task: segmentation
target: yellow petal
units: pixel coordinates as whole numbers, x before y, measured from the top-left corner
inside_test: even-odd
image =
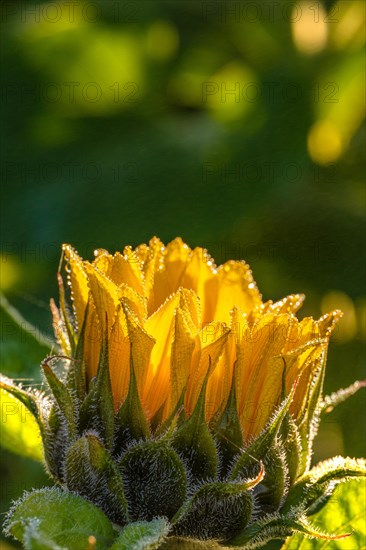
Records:
[[[148,299],[148,314],[150,315],[156,311],[165,301],[167,294],[167,290],[164,282],[159,279],[158,272],[164,269],[164,254],[165,248],[163,243],[158,238],[154,237],[149,243],[148,253],[143,264],[143,270],[145,278],[145,285],[146,295]]]
[[[88,302],[88,298],[89,290],[87,277],[82,260],[74,249],[69,245],[63,245],[63,249],[67,263],[68,277],[71,288],[71,295],[74,309],[79,327],[82,325],[84,317],[86,306]]]
[[[181,278],[181,286],[185,288],[194,290],[199,297],[201,305],[202,317],[203,324],[214,320],[214,308],[216,292],[216,282],[214,277],[215,269],[214,262],[205,249],[199,248],[195,248],[192,252],[186,268]]]
[[[156,340],[156,344],[152,350],[149,368],[142,396],[143,401],[149,405],[149,417],[153,416],[169,396],[170,387],[169,383],[170,377],[170,367],[171,347],[174,335],[175,319],[175,311],[179,307],[180,297],[179,292],[169,298],[146,322],[145,326],[146,332]]]
[[[311,341],[320,338],[320,332],[316,321],[311,317],[306,317],[299,322],[295,316],[291,317],[291,322],[287,337],[286,343],[283,350],[283,353],[287,353],[293,350],[297,349]]]
[[[89,380],[97,374],[99,358],[101,347],[102,331],[95,306],[92,299],[89,302],[87,317],[86,316],[85,322],[84,351],[84,356],[87,376]]]
[[[122,299],[122,304],[127,324],[127,329],[130,341],[132,345],[132,356],[135,374],[136,376],[139,393],[141,396],[145,385],[148,373],[148,369],[152,350],[156,343],[156,339],[149,335],[146,331],[140,324],[138,319],[131,310],[126,299]]]
[[[246,442],[258,436],[264,427],[276,408],[280,403],[282,384],[282,376],[284,367],[284,363],[280,358],[270,357],[267,364],[267,373],[263,380],[257,400],[254,398],[252,402],[247,401],[244,410],[245,417],[244,418],[245,434]]]
[[[327,314],[326,314],[320,318],[317,322],[319,329],[321,338],[329,338],[339,320],[342,318],[343,314],[340,310],[336,310],[332,312]]]
[[[109,369],[115,409],[117,410],[126,397],[128,392],[130,373],[130,342],[125,315],[122,306],[119,304],[109,338]]]
[[[131,249],[129,253],[122,255],[117,252],[113,258],[113,262],[111,266],[110,275],[111,280],[113,281],[118,285],[127,284],[143,297],[145,295],[144,280],[144,276],[136,255]]]
[[[95,256],[96,255],[95,259],[92,263],[92,265],[105,275],[110,278],[110,274],[113,263],[113,255],[109,254],[107,250],[103,249],[99,249],[94,252]]]
[[[202,386],[207,375],[210,376],[216,367],[219,359],[224,349],[230,330],[226,325],[218,322],[213,322],[203,328],[200,332],[196,339],[196,344],[192,360],[192,365],[187,390],[185,397],[185,410],[189,416],[193,411],[197,402]]]
[[[199,299],[197,295],[193,290],[189,290],[182,288],[178,289],[180,298],[179,302],[181,310],[189,327],[191,334],[196,334],[198,330],[200,330],[202,326],[201,309]]]
[[[128,391],[130,375],[130,355],[132,349],[132,357],[134,369],[136,376],[139,393],[141,394],[146,379],[151,351],[155,343],[154,339],[150,337],[140,325],[138,320],[129,308],[126,301],[123,298],[121,304],[118,308],[115,321],[113,326],[109,340],[109,366],[115,406],[117,410],[126,397]]]
[[[178,308],[175,314],[174,339],[173,340],[171,350],[170,376],[171,392],[168,407],[165,416],[169,416],[175,409],[181,396],[183,391],[186,386],[190,372],[192,361],[192,356],[195,345],[195,339],[187,322],[186,317],[182,309]]]
[[[141,267],[142,268],[148,257],[149,253],[149,246],[144,243],[134,248],[134,252],[136,256],[137,257]]]
[[[253,327],[247,327],[240,343],[240,348],[238,351],[238,367],[236,372],[239,377],[237,384],[241,386],[240,393],[239,412],[246,437],[248,437],[252,434],[253,426],[253,422],[248,412],[252,402],[257,403],[261,408],[260,396],[266,377],[269,376],[269,364],[272,357],[280,354],[285,344],[289,327],[290,326],[291,316],[287,314],[281,314],[279,315],[270,313],[262,316]]]
[[[220,320],[229,324],[230,322],[230,310],[235,306],[239,307],[244,313],[251,311],[255,307],[261,305],[261,296],[253,279],[251,271],[248,265],[244,262],[229,261],[217,269],[217,291],[216,306],[214,315],[214,319]]]
[[[301,416],[305,406],[307,406],[306,397],[311,386],[314,375],[323,364],[323,359],[327,344],[324,340],[320,340],[316,343],[315,341],[314,345],[308,344],[308,347],[307,353],[303,353],[299,358],[296,365],[297,369],[301,373],[290,409],[291,414],[297,419]],[[286,387],[290,386],[286,379]]]
[[[59,344],[64,353],[69,356],[71,352],[71,349],[69,340],[65,325],[61,318],[60,313],[53,299],[50,299],[50,307],[52,316],[54,333]]]
[[[117,286],[101,272],[88,262],[85,262],[85,267],[88,277],[89,285],[103,333],[105,332],[107,326],[108,326],[109,333],[114,323],[120,296],[119,290]]]
[[[305,299],[305,294],[294,294],[286,297],[279,301],[274,303],[271,301],[266,302],[264,305],[264,309],[263,314],[264,312],[283,313],[290,313],[295,314],[301,307]]]
[[[190,257],[191,251],[187,244],[184,243],[181,238],[177,238],[167,244],[164,259],[164,266],[166,274],[166,277],[169,289],[169,293],[175,292],[181,285],[181,279]]]
[[[146,300],[141,296],[132,288],[126,284],[117,285],[92,265],[85,261],[85,268],[88,275],[89,285],[103,330],[105,330],[107,319],[110,332],[121,298],[127,300],[130,308],[142,323],[146,317]]]
[[[162,262],[160,262],[159,267],[155,272],[153,290],[155,303],[153,307],[157,308],[169,296],[177,291],[181,285],[181,279],[190,258],[191,250],[179,237],[169,243],[163,250],[162,258]]]
[[[206,392],[205,415],[207,422],[219,411],[221,412],[225,408],[230,392],[232,381],[233,369],[236,358],[236,351],[235,338],[233,334],[229,333],[221,356],[216,367],[211,374],[209,378]]]

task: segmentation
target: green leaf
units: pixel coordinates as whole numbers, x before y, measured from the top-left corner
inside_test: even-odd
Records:
[[[35,518],[31,518],[26,524],[24,530],[24,546],[25,550],[68,550],[64,547],[61,547],[53,541],[46,537],[40,532],[39,527],[39,520]]]
[[[37,422],[24,404],[11,394],[5,390],[1,388],[0,393],[1,421],[1,436],[0,440],[3,447],[17,454],[39,461],[43,461],[43,450],[40,430]]]
[[[359,480],[345,483],[339,486],[334,494],[322,510],[311,518],[312,524],[317,526],[321,530],[325,530],[332,533],[342,535],[340,534],[352,533],[349,537],[343,539],[326,541],[327,540],[310,540],[299,534],[293,535],[283,545],[282,550],[353,550],[365,548],[366,532],[366,510],[365,506],[366,496],[366,480]]]
[[[102,511],[89,502],[74,494],[65,492],[57,488],[44,488],[24,495],[21,499],[16,502],[6,518],[5,527],[5,535],[11,535],[24,544],[28,535],[29,521],[38,521],[39,536],[46,541],[52,541],[56,545],[72,550],[87,548],[91,538],[96,540],[95,549],[102,550],[111,545],[115,537],[115,532],[111,523]]]
[[[158,548],[166,535],[168,534],[169,528],[167,521],[163,518],[158,518],[149,522],[143,521],[130,524],[122,530],[119,536],[114,543],[110,550],[152,550]]]

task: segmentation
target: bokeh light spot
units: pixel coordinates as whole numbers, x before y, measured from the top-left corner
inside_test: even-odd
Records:
[[[308,135],[307,146],[308,144],[308,151],[312,160],[321,165],[325,165],[336,161],[341,155],[343,151],[342,136],[337,126],[332,121],[326,120],[319,120],[311,128]]]

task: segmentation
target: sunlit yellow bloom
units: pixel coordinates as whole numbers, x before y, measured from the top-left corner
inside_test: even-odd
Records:
[[[119,408],[128,393],[131,352],[140,398],[147,418],[151,420],[157,413],[162,421],[172,413],[183,395],[185,413],[189,416],[193,411],[205,379],[208,378],[205,413],[207,422],[225,407],[232,384],[235,384],[239,417],[245,440],[249,440],[261,431],[281,399],[284,371],[287,394],[298,378],[291,411],[297,420],[303,413],[308,389],[314,375],[323,363],[331,332],[341,313],[337,310],[316,321],[309,317],[299,321],[295,315],[303,300],[303,295],[292,295],[276,303],[270,301],[263,303],[249,267],[244,261],[229,261],[218,267],[203,248],[191,250],[179,237],[165,246],[158,238],[153,238],[148,246],[143,244],[134,249],[127,247],[113,256],[104,250],[97,250],[94,262],[83,261],[69,244],[64,246],[75,315],[79,328],[85,323],[84,357],[89,380],[96,375],[102,336],[108,333],[109,351],[109,368],[115,408]]]

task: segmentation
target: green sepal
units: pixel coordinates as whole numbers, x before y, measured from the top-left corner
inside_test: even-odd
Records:
[[[86,370],[84,356],[85,330],[89,304],[87,304],[84,317],[84,320],[78,336],[72,361],[70,363],[66,378],[66,384],[69,389],[72,390],[77,399],[81,402],[85,399],[86,393]]]
[[[302,449],[300,434],[297,426],[289,410],[288,410],[283,420],[280,431],[280,435],[282,443],[282,447],[284,451],[286,460],[288,482],[291,486],[298,476]],[[283,356],[284,366],[282,377],[282,384],[281,399],[284,400],[286,396],[286,364],[285,359]]]
[[[283,400],[281,404],[269,420],[264,429],[261,433],[242,453],[238,459],[234,464],[230,474],[230,479],[234,480],[240,477],[245,477],[251,474],[251,470],[259,461],[264,459],[269,450],[275,442],[277,436],[280,430],[283,421],[290,407],[296,386],[294,385],[291,391],[285,400]]]
[[[127,519],[127,504],[124,493],[123,481],[117,467],[103,444],[97,436],[92,434],[86,434],[75,442],[67,452],[65,464],[65,470],[66,484],[69,490],[73,491],[90,500],[104,511],[111,520],[122,525],[126,523]]]
[[[212,428],[217,443],[221,461],[221,467],[220,472],[223,477],[227,474],[235,456],[241,453],[241,448],[243,444],[243,437],[237,410],[236,393],[235,384],[233,375],[231,388],[228,400],[225,408],[221,416],[216,423],[216,420]]]
[[[76,412],[74,402],[66,386],[56,375],[48,363],[48,361],[54,359],[51,357],[43,361],[42,364],[43,371],[50,389],[53,395],[61,416],[65,419],[70,439],[72,440],[75,438],[77,429],[76,424]]]
[[[311,460],[313,442],[318,430],[320,419],[322,393],[324,382],[326,359],[326,351],[324,350],[320,365],[313,377],[308,388],[308,392],[304,401],[303,412],[298,421],[298,425],[302,451],[299,462],[298,471],[300,475],[309,469]]]
[[[266,512],[270,513],[278,510],[288,489],[288,470],[285,457],[284,446],[280,440],[271,446],[264,458],[263,461],[265,472],[265,476],[258,488],[259,490],[256,496],[256,502],[260,505],[262,512]]]
[[[173,530],[175,535],[196,538],[203,540],[210,540],[214,539],[224,541],[228,540],[243,530],[249,522],[252,514],[253,506],[253,498],[248,489],[249,484],[243,483],[215,482],[205,484],[197,490],[195,494],[173,520],[174,526]]]
[[[321,501],[332,493],[337,483],[343,482],[353,478],[366,477],[366,461],[362,459],[355,459],[339,457],[335,457],[319,464],[300,478],[290,489],[287,498],[280,512],[287,513],[292,507],[301,506],[306,510],[311,507],[317,506],[319,500]]]
[[[288,472],[289,484],[292,485],[298,477],[300,461],[302,450],[300,435],[297,426],[289,411],[286,415],[281,428],[281,438],[283,442],[283,448],[285,453]]]
[[[95,537],[96,541],[95,550],[103,550],[112,544],[116,535],[111,523],[102,511],[90,502],[72,493],[55,488],[45,488],[27,493],[13,505],[6,518],[4,533],[8,536],[12,536],[24,544],[25,533],[29,527],[29,521],[36,521],[38,534],[45,540],[51,541],[63,548],[72,549],[87,549],[90,536]]]
[[[44,431],[43,436],[44,455],[48,473],[57,481],[62,482],[64,476],[63,461],[66,450],[66,446],[65,443],[67,439],[64,424],[63,424],[58,410],[56,404],[52,404],[49,412]]]
[[[206,375],[195,409],[191,416],[186,420],[182,424],[173,435],[172,440],[172,445],[177,451],[186,463],[189,469],[193,481],[199,481],[216,478],[218,470],[218,455],[215,443],[205,420],[205,396],[208,378]]]
[[[150,423],[151,431],[156,434],[158,429],[162,424],[162,420],[163,414],[166,404],[166,399],[150,420]]]
[[[167,419],[158,426],[155,433],[157,437],[167,432],[171,432],[172,426],[180,426],[184,422],[183,418],[184,412],[184,399],[186,391],[187,386],[185,386],[177,403],[174,409]]]
[[[125,527],[123,529],[114,543],[109,550],[152,550],[161,546],[161,544],[169,531],[169,523],[163,518],[156,518],[149,522],[145,521],[131,523]]]
[[[142,407],[138,390],[134,367],[133,366],[132,351],[131,349],[130,370],[130,377],[128,393],[116,416],[115,424],[116,428],[115,441],[115,452],[119,454],[127,444],[133,440],[145,439],[149,437],[150,433],[149,425]]]
[[[150,440],[136,443],[124,454],[119,464],[120,470],[125,483],[125,489],[130,517],[133,521],[144,520],[150,520],[158,516],[164,516],[171,519],[182,505],[186,497],[187,485],[187,475],[183,464],[179,456],[166,440]]]
[[[253,549],[262,547],[266,543],[275,539],[284,539],[294,533],[300,533],[313,538],[331,540],[346,538],[350,534],[338,535],[333,535],[322,532],[308,522],[307,518],[303,515],[297,516],[293,514],[284,515],[276,513],[270,514],[259,520],[251,524],[238,535],[232,538],[229,542],[230,546],[247,547]]]
[[[112,449],[114,437],[114,407],[109,368],[109,358],[107,333],[104,337],[101,349],[97,375],[90,383],[89,392],[84,401],[80,409],[79,421],[80,425],[79,427],[80,431],[91,430],[97,431],[108,449]]]

